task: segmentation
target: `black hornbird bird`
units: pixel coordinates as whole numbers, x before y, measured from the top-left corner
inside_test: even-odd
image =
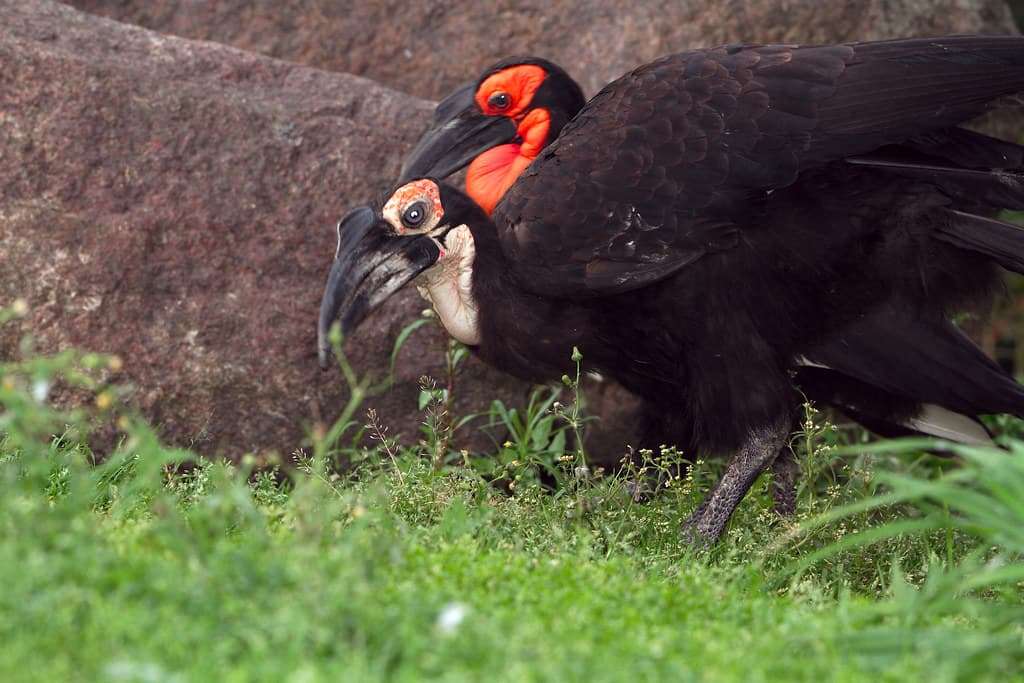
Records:
[[[500,191],[490,217],[466,194],[428,178],[413,179],[396,190],[379,214],[368,208],[356,209],[339,224],[339,249],[320,310],[321,357],[326,358],[325,332],[339,314],[346,332],[403,284],[415,278],[450,333],[502,370],[538,382],[568,371],[571,346],[582,348],[587,366],[611,376],[644,399],[663,440],[696,451],[732,454],[725,474],[689,522],[690,533],[708,541],[718,537],[739,500],[785,445],[797,396],[791,370],[801,366],[802,384],[862,418],[983,441],[987,435],[972,419],[982,413],[1024,414],[1024,391],[948,322],[950,314],[989,299],[999,280],[996,264],[1024,272],[1024,231],[990,217],[999,208],[1024,209],[1024,148],[955,127],[1024,88],[1024,38],[967,36],[812,47],[754,46],[691,51],[656,60],[611,83],[592,99],[530,163],[514,159],[505,172],[519,178]],[[481,81],[469,110],[443,103],[434,132],[422,143],[406,172],[445,174],[472,160],[490,172],[504,158],[535,155],[558,115],[532,106],[534,98],[553,98],[557,78],[515,75],[524,65],[511,63]]]
[[[399,182],[427,174],[444,178],[469,163],[465,192],[489,213],[541,150],[556,139],[564,126],[585,104],[581,89],[560,67],[537,57],[511,57],[490,66],[475,82],[458,89],[437,106],[433,125],[407,160]],[[968,443],[990,442],[989,435],[975,415],[959,415],[924,400],[935,393],[932,389],[913,400],[861,381],[802,356],[791,370],[794,384],[815,403],[832,405],[882,436],[931,435]],[[776,510],[786,515],[795,508],[797,466],[789,449],[783,449],[772,465]],[[639,447],[655,448],[666,441],[688,441],[668,432],[658,410],[644,412]],[[842,339],[841,357],[865,360],[864,353],[878,353],[878,348],[850,348],[850,339]],[[893,320],[886,326],[893,338],[913,336],[920,331],[892,329]],[[878,346],[876,336],[863,337],[864,328],[855,341]],[[901,351],[886,348],[891,361],[900,362]],[[832,350],[825,348],[816,350],[819,356]],[[924,367],[933,373],[941,368]],[[970,344],[961,351],[974,351]]]

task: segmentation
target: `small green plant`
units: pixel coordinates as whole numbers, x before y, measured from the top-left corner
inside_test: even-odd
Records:
[[[355,419],[356,414],[366,400],[385,392],[393,383],[393,370],[402,348],[414,332],[430,322],[430,317],[425,315],[403,328],[393,346],[390,358],[390,370],[387,376],[379,380],[368,374],[359,376],[349,362],[344,350],[340,324],[334,323],[329,332],[329,339],[335,359],[348,389],[348,399],[339,414],[328,427],[318,423],[314,428],[312,438],[313,449],[311,457],[300,450],[293,458],[300,467],[320,472],[326,476],[328,472],[336,470],[343,464],[351,464],[365,460],[366,454],[361,445],[368,429],[371,437],[388,456],[392,464],[396,464],[396,442],[386,437],[387,428],[380,423],[375,411],[367,414],[367,424],[363,425]],[[459,360],[454,352],[449,360],[450,382],[454,384],[454,372]],[[432,397],[421,394],[421,411]],[[448,393],[438,397],[447,407]],[[447,427],[435,421],[435,426],[442,430]],[[438,412],[448,413],[446,408]]]
[[[155,431],[126,408],[110,378],[112,358],[72,352],[42,358],[30,353],[0,365],[0,634],[0,680],[423,680],[433,678],[508,680],[903,680],[1014,680],[1024,675],[1024,535],[1024,445],[1008,436],[1006,449],[951,447],[956,461],[927,455],[934,440],[867,444],[808,407],[803,434],[793,443],[808,470],[793,523],[774,515],[765,477],[741,507],[723,545],[711,555],[694,557],[680,539],[679,526],[713,480],[717,462],[688,462],[672,445],[627,459],[619,471],[578,476],[585,411],[557,400],[583,404],[577,377],[562,388],[537,390],[528,406],[504,408],[508,444],[474,458],[445,446],[444,464],[437,466],[438,441],[401,445],[373,413],[363,426],[354,423],[360,404],[346,404],[334,444],[321,444],[320,459],[303,452],[287,474],[244,460],[236,464],[211,462],[161,443]],[[101,458],[88,447],[91,427],[101,420],[116,423],[121,439]],[[48,393],[72,385],[81,399],[71,408],[55,406]],[[342,372],[366,397],[378,383]],[[652,482],[644,500],[636,500],[633,483]],[[491,472],[479,463],[485,455],[505,460]],[[369,447],[350,441],[364,430],[373,439]],[[546,462],[553,482],[540,484]]]
[[[542,472],[551,477],[561,476],[560,460],[565,454],[567,440],[564,426],[560,425],[552,408],[561,393],[557,388],[542,387],[532,390],[525,407],[508,407],[500,400],[492,401],[487,428],[498,427],[506,436],[497,453],[497,465],[518,468],[520,477],[530,476],[536,479]]]
[[[453,393],[447,388],[439,388],[435,380],[427,376],[420,376],[419,381],[419,408],[425,417],[421,427],[424,437],[422,444],[435,470],[439,470],[445,464],[454,428],[452,414],[450,409]]]
[[[592,476],[586,457],[584,427],[588,419],[585,415],[583,395],[580,384],[583,355],[574,346],[571,359],[575,366],[575,378],[565,374],[562,378],[562,387],[536,387],[531,392],[526,405],[522,408],[508,407],[499,399],[492,402],[486,429],[500,428],[506,436],[499,448],[497,466],[510,472],[512,489],[524,480],[534,483],[546,478],[554,482],[557,489],[572,489]],[[565,389],[571,392],[569,403],[564,405],[560,400]]]
[[[590,474],[584,446],[583,426],[585,421],[583,417],[583,399],[580,386],[581,370],[583,355],[579,349],[574,346],[570,357],[575,366],[575,375],[571,377],[567,374],[562,376],[561,381],[572,393],[572,399],[567,407],[556,401],[552,406],[552,411],[571,431],[575,448],[574,457],[571,463],[573,467],[573,480],[577,482],[586,479]]]

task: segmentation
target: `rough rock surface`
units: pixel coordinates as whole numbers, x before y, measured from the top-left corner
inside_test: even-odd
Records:
[[[22,295],[33,305],[28,320],[0,329],[0,358],[14,354],[21,335],[31,330],[43,352],[73,346],[118,353],[126,360],[122,378],[135,386],[134,401],[169,440],[209,453],[291,452],[315,420],[333,418],[345,399],[339,376],[316,369],[314,336],[317,303],[334,246],[333,223],[342,211],[385,192],[427,117],[431,104],[350,75],[327,73],[216,45],[172,38],[93,17],[45,0],[0,0],[0,304]],[[847,3],[717,0],[626,7],[617,1],[450,3],[425,0],[354,3],[319,0],[184,0],[74,0],[78,7],[185,37],[217,41],[315,67],[362,74],[423,97],[437,97],[498,57],[517,52],[542,53],[567,67],[589,91],[648,58],[687,47],[734,41],[830,41],[916,34],[1013,31],[1010,15],[1001,0],[869,0]],[[373,401],[385,422],[408,437],[416,436],[416,378],[424,373],[442,377],[442,333],[421,329],[399,357],[396,389]],[[385,306],[348,346],[354,366],[383,370],[395,335],[423,306],[411,289]],[[493,397],[519,402],[526,388],[472,360],[460,379],[456,411],[461,414],[482,411]],[[621,392],[597,391],[590,401],[605,416],[625,414]],[[624,434],[602,440],[618,449]]]
[[[41,352],[51,352],[71,346],[121,355],[125,363],[120,380],[135,386],[134,401],[170,441],[229,456],[274,449],[286,456],[302,443],[315,418],[333,419],[345,400],[340,373],[319,371],[315,353],[315,326],[320,294],[335,246],[334,223],[343,211],[386,190],[397,174],[402,154],[417,136],[432,104],[354,76],[322,72],[214,44],[168,37],[40,0],[0,0],[0,305],[24,296],[33,308],[22,324],[0,327],[0,359],[15,354],[20,336],[31,331]],[[386,424],[414,439],[417,433],[417,376],[444,377],[441,332],[424,327],[406,345],[396,369],[397,387],[374,402]],[[425,306],[411,287],[374,316],[348,346],[354,366],[383,371],[397,333]],[[520,402],[526,388],[473,360],[466,367],[457,392],[459,414],[483,411],[493,397]]]
[[[1004,0],[852,0],[843,2],[816,0],[690,0],[675,2],[623,2],[619,0],[498,0],[491,2],[424,0],[375,0],[369,3],[328,0],[70,0],[77,7],[167,33],[223,43],[320,68],[362,75],[418,96],[436,99],[501,57],[527,53],[548,57],[568,70],[591,95],[605,83],[637,65],[661,55],[688,48],[734,42],[827,42],[955,33],[1015,33],[1012,14]]]

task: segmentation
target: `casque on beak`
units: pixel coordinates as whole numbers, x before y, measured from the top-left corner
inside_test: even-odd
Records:
[[[329,330],[334,320],[340,318],[343,335],[354,331],[366,316],[403,286],[436,262],[441,255],[436,241],[424,235],[397,235],[392,227],[369,207],[363,206],[350,211],[338,224],[338,245],[334,261],[328,277],[320,308],[318,328],[318,354],[321,367],[327,369],[330,356]]]
[[[401,173],[399,185],[417,177],[431,177],[444,178],[461,169],[483,152],[499,145],[511,142],[517,138],[517,125],[507,116],[487,116],[480,111],[474,99],[475,86],[471,84],[459,89],[439,103],[435,111],[434,122],[407,159]]]

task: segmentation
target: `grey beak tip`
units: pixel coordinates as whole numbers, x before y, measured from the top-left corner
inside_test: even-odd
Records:
[[[317,340],[318,363],[322,371],[328,370],[331,364],[331,346],[328,337],[328,329],[322,326],[318,329]]]

